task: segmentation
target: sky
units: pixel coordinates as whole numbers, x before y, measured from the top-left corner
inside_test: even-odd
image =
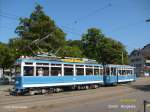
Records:
[[[18,36],[15,32],[15,28],[19,25],[19,17],[29,17],[31,13],[34,9],[37,3],[41,5],[44,9],[45,13],[49,16],[55,21],[57,26],[61,28],[67,35],[66,38],[68,39],[77,40],[81,39],[82,33],[86,33],[87,29],[95,27],[101,29],[105,36],[109,37],[121,42],[125,45],[128,52],[130,53],[132,50],[140,48],[150,43],[150,22],[145,22],[145,20],[150,19],[150,0],[0,0],[0,42],[8,43],[9,39]]]

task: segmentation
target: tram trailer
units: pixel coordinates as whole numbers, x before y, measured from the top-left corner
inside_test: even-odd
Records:
[[[105,68],[104,81],[105,86],[106,85],[116,85],[122,83],[126,83],[131,82],[136,80],[136,74],[134,73],[134,69],[136,69],[132,66],[126,65],[115,65],[109,64],[111,65],[107,65]]]

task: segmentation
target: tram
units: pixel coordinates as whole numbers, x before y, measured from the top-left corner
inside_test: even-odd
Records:
[[[15,64],[16,78],[15,85],[14,89],[12,93],[19,94],[23,95],[27,93],[32,94],[37,94],[42,93],[42,94],[46,93],[55,92],[60,92],[67,88],[82,90],[81,89],[97,88],[101,85],[112,85],[117,84],[123,82],[130,82],[136,80],[136,76],[134,73],[134,67],[127,65],[112,65],[112,64],[104,66],[101,64],[95,63],[95,61],[91,60],[87,61],[78,59],[69,59],[70,60],[72,61],[69,62],[68,59],[54,59],[43,58],[29,57],[22,57],[18,59],[17,59]]]
[[[36,94],[37,91],[37,93],[42,91],[42,93],[44,92],[48,92],[51,90],[55,92],[57,92],[61,91],[66,87],[74,87],[79,89],[86,88],[86,89],[91,88],[97,88],[99,84],[103,84],[103,66],[99,64],[93,64],[74,62],[66,62],[59,60],[55,60],[39,59],[31,58],[27,57],[29,58],[19,58],[16,62],[15,67],[16,65],[16,76],[15,91],[18,93],[24,94],[24,93],[33,91],[32,92],[34,95],[33,90]]]
[[[109,64],[111,65],[107,65],[105,68],[105,72],[104,79],[105,85],[109,85],[110,84],[115,85],[119,83],[123,83],[135,81],[136,80],[136,76],[134,72],[135,67],[127,65],[115,65]]]

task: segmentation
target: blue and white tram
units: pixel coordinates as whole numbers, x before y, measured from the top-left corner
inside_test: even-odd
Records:
[[[112,85],[117,84],[123,82],[130,82],[136,80],[136,76],[134,73],[134,67],[127,65],[112,65],[114,64],[105,65],[104,67],[100,64],[90,64],[78,62],[66,62],[58,60],[41,59],[31,58],[27,57],[29,58],[19,58],[16,62],[16,72],[15,91],[12,93],[23,94],[27,93],[34,94],[52,92],[59,92],[66,88],[66,87],[70,87],[76,89],[80,89],[97,88],[100,84],[105,85]]]
[[[73,62],[67,62],[48,60],[41,59],[27,58],[19,58],[16,62],[16,73],[17,73],[15,85],[15,91],[17,94],[19,93],[23,94],[28,92],[32,92],[32,94],[34,94],[33,91],[36,93],[41,92],[47,92],[50,90],[54,91],[52,92],[57,92],[62,90],[65,86],[80,88],[78,89],[85,88],[94,88],[98,87],[99,84],[103,84],[103,66],[99,64],[88,64]]]
[[[111,65],[106,65],[105,70],[104,81],[105,85],[113,84],[122,83],[134,81],[136,80],[136,76],[134,72],[134,67],[127,65],[113,65],[109,64]]]

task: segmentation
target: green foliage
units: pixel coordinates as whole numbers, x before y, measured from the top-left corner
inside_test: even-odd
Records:
[[[82,44],[81,40],[69,40],[65,42],[67,43],[66,44],[62,49],[60,55],[63,57],[74,57],[78,58],[85,57],[83,55]]]
[[[68,44],[66,45],[71,46],[78,46],[81,50],[82,48],[82,41],[80,40],[69,40],[65,42]]]
[[[92,29],[88,29],[87,33],[82,36],[82,41],[83,45],[84,53],[88,58],[95,59],[100,63],[105,64],[110,64],[108,63],[115,64],[122,64],[122,51],[124,55],[124,61],[125,59],[124,63],[126,64],[128,59],[127,58],[127,53],[124,46],[119,42],[110,38],[105,37],[100,30],[95,28],[90,28]]]
[[[97,53],[99,53],[97,51],[98,45],[100,41],[100,39],[104,37],[104,36],[100,30],[95,28],[91,28],[90,30],[89,28],[86,34],[83,34],[82,38],[83,48],[84,50],[83,51],[85,55],[86,56],[91,59],[98,59],[99,61],[98,57],[99,57]]]
[[[30,44],[30,41],[29,40],[25,40],[20,38],[11,38],[9,41],[9,42],[8,46],[13,50],[15,58],[16,58],[22,55],[29,55],[33,52],[30,50],[28,50],[30,49],[26,47]]]
[[[42,49],[46,50],[47,51],[52,49],[56,49],[55,50],[63,46],[64,46],[65,42],[65,34],[61,29],[56,26],[54,21],[48,16],[44,13],[43,8],[39,5],[38,4],[35,8],[35,11],[32,12],[30,16],[30,18],[20,18],[20,22],[18,27],[17,27],[15,32],[20,36],[21,40],[17,40],[16,44],[22,42],[23,46],[22,44],[19,49],[22,49],[22,47],[24,48],[33,41],[37,39],[41,39],[49,34],[51,34],[52,35],[48,38],[40,42],[38,46]],[[36,45],[32,45],[31,48],[32,48],[34,52],[38,52],[37,47]],[[28,53],[32,53],[31,50],[28,49]]]
[[[4,68],[3,69],[12,67],[12,66],[14,62],[14,56],[13,52],[6,44],[0,43],[0,68]]]
[[[79,58],[83,57],[82,54],[82,53],[81,49],[77,46],[66,46],[61,50],[61,54],[59,54],[63,57],[74,57]]]

